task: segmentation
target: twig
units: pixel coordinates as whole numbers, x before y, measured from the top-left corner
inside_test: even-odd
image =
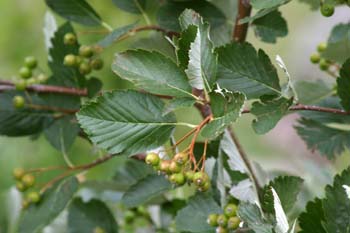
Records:
[[[76,109],[69,109],[61,108],[53,106],[38,105],[32,104],[27,104],[26,106],[33,109],[38,110],[51,111],[56,112],[60,112],[66,114],[74,114],[78,112],[80,110]]]
[[[250,17],[252,7],[251,9],[250,1],[248,0],[239,0],[238,3],[238,11],[237,15],[234,29],[233,34],[233,40],[239,42],[244,42],[246,39],[249,23],[241,24],[238,22],[242,19],[246,17]]]

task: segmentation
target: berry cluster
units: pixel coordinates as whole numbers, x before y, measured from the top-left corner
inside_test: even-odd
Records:
[[[20,79],[15,80],[15,84],[16,90],[20,91],[24,91],[28,85],[38,84],[45,83],[48,79],[49,78],[38,69],[38,62],[36,58],[32,56],[29,56],[24,59],[24,66],[23,66],[19,69],[19,73]]]
[[[196,186],[198,191],[205,192],[210,188],[210,180],[208,174],[203,171],[196,171],[196,169],[192,170],[191,165],[189,158],[189,154],[185,152],[180,152],[175,155],[171,160],[166,160],[160,159],[159,155],[155,153],[148,153],[144,161],[148,164],[152,165],[154,169],[158,171],[159,173],[163,173],[168,178],[170,182],[178,186],[184,185],[187,181],[187,183],[194,183]]]
[[[225,206],[224,210],[224,214],[210,214],[207,219],[207,223],[211,226],[216,227],[216,233],[226,233],[231,230],[234,230],[238,228],[240,223],[240,219],[237,215],[237,211],[238,207],[234,204],[230,203]]]
[[[13,176],[16,181],[16,187],[18,191],[23,192],[21,193],[27,192],[26,198],[22,201],[22,208],[27,208],[30,204],[34,204],[39,202],[41,198],[39,192],[35,191],[26,192],[29,191],[35,184],[35,177],[31,174],[26,172],[24,169],[20,168],[15,168],[13,171]]]
[[[92,70],[99,70],[103,68],[103,61],[102,59],[98,57],[98,49],[91,46],[83,45],[79,48],[79,54],[69,54],[64,57],[64,65],[70,67],[77,67],[82,75],[86,75],[92,72]],[[64,37],[64,44],[67,45],[73,45],[77,43],[77,39],[75,35],[72,33],[67,33]]]
[[[324,71],[328,71],[330,67],[332,64],[332,62],[324,58],[323,59],[321,54],[327,49],[327,43],[323,43],[325,42],[318,44],[317,49],[317,53],[312,54],[310,57],[310,61],[314,64],[319,64],[319,68]]]

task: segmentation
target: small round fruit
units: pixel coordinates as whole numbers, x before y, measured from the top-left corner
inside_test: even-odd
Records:
[[[104,64],[102,59],[98,58],[94,58],[96,59],[92,59],[90,62],[90,66],[91,64],[92,69],[96,70],[100,70],[102,69]]]
[[[133,211],[129,210],[125,212],[124,217],[125,222],[130,223],[135,219],[135,213]]]
[[[186,180],[184,175],[181,173],[174,173],[176,174],[172,174],[169,178],[170,181],[175,184],[180,186],[181,185],[185,184]]]
[[[187,181],[192,182],[194,177],[195,172],[190,170],[190,171],[185,172],[185,176],[187,180]]]
[[[27,82],[24,80],[18,80],[17,82],[16,80],[15,87],[17,91],[23,91],[25,90],[27,86]]]
[[[77,63],[76,56],[72,54],[69,54],[64,57],[64,62],[63,62],[65,66],[67,66],[71,67],[76,65]]]
[[[240,223],[240,219],[237,217],[230,217],[227,222],[227,229],[232,230],[234,230],[238,228]]]
[[[17,180],[21,180],[25,173],[25,170],[22,168],[15,168],[13,171],[13,177]]]
[[[20,192],[24,192],[26,189],[25,185],[21,182],[16,182],[16,189]]]
[[[182,168],[179,164],[172,160],[170,163],[169,167],[169,171],[172,173],[177,173],[181,171],[182,169]]]
[[[37,84],[38,80],[36,78],[32,77],[32,78],[27,79],[29,80],[25,80],[27,81],[27,85],[32,85]]]
[[[25,186],[26,187],[28,188],[33,186],[35,183],[35,177],[31,174],[25,174],[22,178],[22,180],[21,180]]]
[[[80,64],[79,67],[79,71],[82,75],[86,75],[90,73],[91,71],[91,66],[87,63],[84,62]]]
[[[324,52],[326,50],[328,45],[326,44],[328,43],[323,42],[319,44],[318,43],[317,50],[317,51],[321,53],[322,52]]]
[[[159,164],[160,160],[159,155],[155,153],[151,152],[152,153],[148,153],[145,159],[145,161],[146,163],[151,165],[153,166],[157,166]]]
[[[72,45],[76,44],[77,40],[76,36],[72,33],[66,33],[64,36],[64,44],[67,45]]]
[[[334,6],[329,4],[322,4],[321,8],[320,9],[322,15],[326,17],[329,17],[333,15],[335,10]]]
[[[229,204],[225,206],[224,210],[224,214],[228,217],[233,217],[237,215],[237,209],[238,209],[236,205],[234,204]]]
[[[177,163],[181,165],[185,164],[189,159],[189,155],[190,154],[181,152],[177,154],[176,154],[173,159]]]
[[[40,83],[44,83],[47,82],[48,78],[48,76],[44,74],[39,74],[36,79],[38,79],[36,80]]]
[[[165,173],[169,173],[169,169],[170,163],[172,161],[166,160],[161,160],[160,164],[159,165],[159,169],[160,171]]]
[[[27,197],[30,202],[33,203],[37,203],[39,202],[41,198],[39,193],[35,191],[28,193]]]
[[[30,203],[30,201],[24,199],[22,202],[22,209],[25,209],[29,207]]]
[[[36,58],[32,56],[28,56],[30,57],[26,57],[24,61],[25,66],[30,69],[33,69],[37,67],[37,63],[38,63]]]
[[[21,78],[26,79],[30,78],[32,76],[32,72],[31,69],[25,66],[26,67],[21,67],[19,71],[19,74]]]
[[[137,207],[137,213],[141,215],[142,216],[148,216],[149,214],[146,208],[144,207],[146,206],[141,206]]]
[[[319,64],[319,68],[324,71],[328,70],[330,65],[328,61],[325,59],[321,59]]]
[[[204,172],[196,172],[193,177],[193,181],[196,185],[200,187],[201,186],[202,186],[209,181],[209,176]]]
[[[25,99],[21,96],[14,96],[13,100],[13,104],[14,108],[19,109],[24,107],[25,105]]]
[[[205,182],[204,185],[200,186],[198,189],[198,191],[203,192],[205,192],[209,190],[210,186],[210,182],[208,181],[209,182]]]
[[[320,55],[317,53],[313,54],[310,56],[310,61],[315,64],[319,63],[321,59]]]
[[[222,227],[225,227],[227,224],[227,220],[228,220],[226,216],[222,214],[220,214],[219,216],[218,214],[217,220],[217,224]]]
[[[79,49],[79,54],[80,56],[88,58],[93,56],[94,52],[92,47],[90,46],[82,45]]]
[[[227,229],[223,227],[218,226],[220,227],[217,227],[215,233],[228,233]]]
[[[211,226],[215,227],[218,226],[217,220],[218,216],[218,214],[210,214],[207,219],[207,223]]]

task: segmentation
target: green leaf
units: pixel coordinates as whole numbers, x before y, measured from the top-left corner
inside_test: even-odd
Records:
[[[284,4],[288,3],[291,0],[251,0],[251,2],[250,2],[253,7],[253,8],[258,9],[272,8]]]
[[[270,8],[259,10],[255,15],[247,17],[244,18],[239,21],[239,24],[243,24],[253,22],[253,21],[265,16],[272,12],[276,11],[279,8],[277,7],[272,7],[274,8]]]
[[[350,168],[345,169],[340,175],[335,176],[333,186],[328,185],[325,189],[326,196],[322,201],[323,206],[324,210],[324,216],[325,218],[324,223],[324,227],[327,232],[349,232],[350,226],[350,201],[344,188],[343,185],[350,185]]]
[[[142,14],[145,8],[146,4],[146,0],[112,0],[113,3],[119,8],[130,13],[138,14]]]
[[[193,25],[189,25],[186,29],[181,32],[181,35],[179,40],[178,40],[177,59],[178,57],[179,66],[184,70],[188,67],[189,59],[189,52],[192,42],[194,42],[195,39],[197,35],[198,29],[198,27]]]
[[[124,79],[134,82],[136,86],[152,93],[180,97],[188,97],[192,96],[191,91],[191,87],[189,84],[185,73],[177,67],[175,63],[160,53],[153,51],[153,52],[142,50],[131,50],[117,54],[111,69],[119,76]]]
[[[137,23],[133,23],[119,28],[114,29],[112,32],[98,42],[97,41],[97,45],[102,47],[105,48],[110,46],[119,39],[123,36],[127,34],[135,27]]]
[[[312,82],[300,80],[294,83],[298,98],[300,103],[305,104],[313,104],[317,103],[322,99],[331,95],[332,93],[332,89],[322,80],[318,80],[314,82]],[[312,90],[314,91],[309,91]]]
[[[176,229],[180,232],[196,232],[201,233],[214,232],[216,229],[208,225],[206,221],[209,214],[217,213],[221,213],[222,211],[221,209],[215,201],[210,193],[197,193],[196,195],[190,198],[188,202],[186,207],[178,211],[175,219],[176,225]]]
[[[350,23],[346,24],[339,24],[334,27],[328,39],[327,46],[327,50],[322,53],[322,57],[342,64],[349,58],[350,50]]]
[[[68,20],[76,22],[82,24],[86,26],[100,26],[101,24],[101,19],[100,17],[90,5],[84,0],[58,0],[60,1],[54,0],[45,0],[47,6],[51,8],[51,9],[62,17]]]
[[[86,85],[88,92],[88,97],[91,98],[92,98],[100,92],[102,88],[103,84],[100,79],[93,77],[88,80],[87,81]]]
[[[282,117],[287,114],[289,107],[292,105],[293,101],[292,99],[278,98],[280,99],[275,99],[271,100],[267,99],[262,99],[261,102],[253,102],[251,109],[251,113],[255,115],[258,118],[254,120],[252,124],[254,131],[258,134],[264,134],[268,132],[273,129]]]
[[[256,36],[260,38],[263,41],[269,43],[276,43],[278,37],[285,37],[288,33],[288,29],[286,20],[282,17],[281,13],[277,10],[276,10],[264,16],[253,21],[252,23],[255,27],[255,32]]]
[[[300,233],[316,233],[314,232],[321,233],[326,233],[326,231],[323,226],[323,222],[325,221],[324,212],[322,205],[322,200],[317,198],[315,200],[307,203],[305,212],[301,213],[298,219],[299,221],[299,225],[301,229]]]
[[[131,208],[144,204],[167,191],[172,187],[171,183],[163,176],[155,174],[152,174],[143,179],[139,180],[136,184],[132,185],[124,194],[122,198],[122,202],[126,207]]]
[[[192,107],[196,102],[197,101],[191,98],[176,98],[171,100],[165,105],[165,108],[163,112],[163,115],[171,112],[181,108]]]
[[[189,0],[191,1],[178,2],[172,1],[168,1],[163,5],[159,8],[157,18],[158,23],[161,27],[166,28],[172,31],[180,31],[181,29],[179,24],[178,19],[182,12],[186,9],[192,9],[200,14],[204,19],[204,20],[209,22],[212,28],[215,28],[222,25],[226,22],[226,18],[224,14],[215,6],[211,2],[205,1]]]
[[[102,202],[98,200],[92,200],[86,203],[83,202],[81,198],[77,198],[72,201],[69,207],[68,224],[68,233],[78,233],[97,232],[96,229],[100,229],[107,233],[118,233],[118,227],[113,215],[106,205]]]
[[[293,176],[280,176],[269,182],[263,189],[264,202],[262,204],[263,210],[268,213],[275,214],[274,205],[274,200],[273,196],[271,192],[271,186],[276,192],[281,202],[283,209],[287,214],[291,212],[297,201],[297,197],[301,189],[303,182],[301,178]]]
[[[277,73],[269,58],[263,50],[256,51],[253,46],[248,43],[241,44],[233,42],[233,43],[217,49],[219,55],[218,82],[221,86],[233,91],[239,91],[244,93],[249,98],[257,98],[264,95],[281,95],[281,90]]]
[[[78,188],[78,180],[74,177],[70,177],[60,182],[53,187],[48,190],[43,194],[42,199],[38,204],[32,205],[26,210],[23,213],[20,219],[19,226],[19,233],[37,233],[42,232],[42,229],[54,220],[65,208],[72,198],[74,194]]]
[[[204,127],[201,133],[203,137],[210,139],[214,139],[223,133],[226,128],[237,120],[240,116],[246,99],[245,95],[239,92],[229,92],[231,91],[217,89],[213,91],[210,95],[211,105],[214,119]]]
[[[91,140],[101,148],[107,150],[112,154],[118,154],[131,155],[159,147],[165,143],[169,138],[176,124],[176,120],[173,114],[162,115],[164,107],[164,103],[159,98],[149,94],[140,93],[135,91],[113,91],[105,94],[97,98],[96,102],[91,102],[84,106],[77,115],[78,120],[81,126],[88,135]]]
[[[350,111],[350,59],[348,59],[343,65],[340,71],[340,76],[341,77],[337,78],[337,88],[338,96],[340,97],[342,106],[345,110]]]
[[[0,134],[8,136],[23,136],[37,134],[43,130],[45,126],[45,122],[49,121],[53,118],[52,114],[47,111],[40,110],[36,110],[26,107],[19,109],[15,109],[12,103],[13,97],[17,95],[21,96],[26,99],[27,104],[29,100],[26,95],[22,92],[23,93],[12,91],[7,91],[0,94]],[[41,105],[43,102],[41,99],[34,95],[30,95],[31,100],[33,104]]]
[[[309,149],[314,150],[318,150],[321,154],[326,156],[330,159],[334,158],[336,155],[340,155],[345,149],[350,148],[350,131],[345,130],[331,127],[314,120],[310,119],[303,118],[298,121],[299,125],[296,128],[297,132],[306,143]]]
[[[267,222],[263,217],[258,206],[254,204],[246,203],[241,203],[239,206],[238,215],[241,219],[243,221],[247,223],[249,228],[250,228],[255,231],[253,232],[260,233],[273,233],[273,226],[268,223]]]
[[[74,142],[79,133],[80,129],[77,123],[73,122],[75,121],[75,117],[69,116],[67,116],[56,120],[47,128],[44,131],[46,139],[50,142],[52,146],[63,153],[67,153],[70,148]]]

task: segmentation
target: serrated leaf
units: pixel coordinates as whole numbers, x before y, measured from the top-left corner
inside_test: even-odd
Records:
[[[201,24],[203,24],[203,18],[195,11],[191,9],[185,9],[181,14],[179,17],[179,23],[182,30],[184,30],[193,25],[198,27]]]
[[[97,41],[97,45],[102,47],[105,48],[110,46],[119,39],[123,36],[130,32],[130,30],[131,30],[136,26],[137,22],[118,28],[114,29],[113,31],[98,42]]]
[[[346,148],[350,148],[350,131],[334,128],[328,126],[317,121],[303,118],[297,122],[299,122],[299,126],[295,127],[298,133],[306,143],[309,149],[314,150],[318,150],[321,154],[326,156],[330,159],[334,158],[336,155],[340,155]]]
[[[142,14],[145,8],[146,4],[146,0],[112,0],[113,3],[119,8],[130,13],[138,14]]]
[[[259,207],[255,204],[246,203],[242,202],[239,206],[238,215],[242,221],[246,222],[246,223],[250,229],[254,230],[255,233],[273,233],[273,226],[266,221],[261,214]]]
[[[191,1],[180,2],[168,1],[163,5],[159,8],[157,16],[157,21],[161,27],[166,28],[172,31],[180,31],[181,29],[179,24],[178,19],[182,12],[186,9],[192,9],[197,12],[202,16],[204,20],[209,22],[212,28],[214,28],[224,24],[226,22],[226,18],[224,14],[214,5],[208,1],[204,1],[190,0]]]
[[[321,233],[326,233],[326,232],[323,226],[323,223],[325,219],[324,216],[324,212],[322,206],[322,202],[320,199],[316,198],[315,200],[307,203],[305,212],[301,213],[298,219],[301,230],[300,233],[316,233],[314,232]]]
[[[332,94],[332,90],[324,81],[320,80],[313,82],[298,80],[294,84],[297,95],[300,103],[305,104],[313,104],[317,103],[322,99],[331,95]],[[313,90],[314,91],[309,91],[309,90]]]
[[[277,10],[276,10],[264,16],[253,21],[252,23],[255,27],[255,32],[256,36],[260,38],[263,41],[269,43],[276,43],[278,37],[285,37],[288,33],[288,29],[286,20],[283,18],[281,13]]]
[[[145,203],[169,190],[172,186],[170,182],[163,176],[155,174],[152,174],[140,180],[135,184],[130,187],[124,194],[122,198],[122,202],[125,206],[129,208],[136,207]]]
[[[69,152],[68,151],[74,142],[80,130],[80,128],[76,122],[74,122],[75,118],[71,116],[67,116],[56,120],[50,125],[46,128],[44,132],[46,139],[50,142],[52,146],[63,153]]]
[[[251,181],[250,179],[246,179],[242,181],[241,181],[236,185],[232,186],[232,187],[229,192],[231,196],[232,196],[240,201],[244,202],[248,202],[253,204],[257,202],[259,200],[256,193],[254,185]]]
[[[283,97],[288,99],[293,98],[293,102],[295,102],[295,103],[299,101],[297,93],[294,86],[294,83],[290,74],[289,73],[286,65],[280,56],[281,55],[276,55],[276,59],[275,59],[277,64],[282,70],[285,74],[288,81],[284,86],[282,89],[282,95]]]
[[[100,79],[94,77],[87,79],[86,85],[88,93],[88,97],[91,98],[92,98],[100,92],[102,88],[103,84]]]
[[[163,113],[163,115],[171,112],[181,108],[192,107],[196,102],[196,100],[192,98],[176,98],[174,99],[169,101],[165,106]]]
[[[274,8],[270,8],[259,10],[256,14],[252,16],[248,16],[242,19],[240,19],[239,24],[243,24],[253,22],[253,21],[265,16],[270,13],[278,9],[278,7],[272,7]]]
[[[180,97],[191,97],[191,87],[189,84],[185,73],[177,67],[175,63],[160,53],[153,51],[153,52],[142,50],[131,50],[117,54],[111,68],[116,74],[122,78],[133,82],[137,86],[152,93]]]
[[[350,59],[348,59],[343,65],[340,71],[340,76],[341,77],[337,78],[337,91],[339,98],[340,96],[342,106],[345,110],[350,111]],[[350,36],[349,39],[350,41]]]
[[[78,188],[78,181],[75,177],[71,177],[64,180],[60,182],[56,185],[48,190],[43,194],[42,199],[38,204],[32,205],[26,210],[23,213],[20,219],[19,226],[19,233],[37,233],[41,232],[43,228],[55,219],[63,210],[67,205],[72,198],[74,194]]]
[[[275,188],[271,188],[271,190],[273,197],[275,215],[276,223],[275,229],[276,233],[288,233],[289,227],[288,220],[284,211],[282,207],[282,205],[278,195],[274,189]]]
[[[181,32],[181,35],[179,40],[178,40],[177,59],[178,57],[179,66],[184,70],[188,67],[189,57],[189,52],[191,45],[192,41],[193,43],[197,35],[198,27],[193,25],[189,25],[185,30]]]
[[[245,94],[249,98],[257,98],[264,95],[281,95],[281,90],[277,73],[269,58],[264,51],[260,50],[257,52],[251,44],[247,43],[240,44],[233,41],[231,44],[221,47],[217,49],[219,56],[219,64],[217,80],[220,85],[232,91],[239,91]]]
[[[217,213],[221,213],[222,211],[221,209],[209,193],[197,193],[196,195],[190,198],[188,202],[186,207],[178,211],[175,219],[176,225],[176,230],[183,232],[193,232],[204,233],[216,231],[214,230],[216,229],[208,225],[206,221],[209,214]]]
[[[343,63],[349,58],[350,50],[350,23],[346,24],[339,24],[335,26],[332,30],[327,43],[327,50],[322,53],[322,57],[342,64]]]
[[[159,98],[148,94],[141,93],[134,91],[113,91],[105,94],[97,98],[96,102],[91,102],[83,107],[77,115],[78,120],[81,126],[89,136],[89,138],[101,148],[108,150],[109,153],[116,154],[130,155],[156,148],[164,144],[169,138],[176,124],[176,120],[174,114],[161,115],[165,105]]]
[[[347,185],[342,185],[342,187],[343,187],[346,194],[349,199],[350,199],[350,187]]]
[[[280,99],[266,100],[261,100],[261,102],[253,102],[251,109],[251,113],[255,115],[258,118],[254,120],[252,124],[254,131],[258,134],[264,134],[268,132],[273,129],[282,117],[287,113],[290,106],[292,105],[293,101],[292,99],[278,98]]]
[[[101,18],[93,8],[84,0],[58,0],[60,1],[54,0],[45,0],[47,6],[51,8],[51,9],[62,17],[68,20],[76,22],[82,24],[86,26],[100,26],[101,24]]]
[[[288,3],[291,0],[251,0],[251,2],[250,2],[253,7],[253,8],[258,9],[272,8],[284,4]]]
[[[45,13],[44,20],[44,25],[43,29],[45,45],[46,49],[49,50],[52,46],[51,39],[53,38],[56,31],[58,27],[55,19],[53,15],[48,11]],[[49,60],[51,60],[51,59],[49,56]]]
[[[210,93],[211,104],[213,115],[213,119],[202,129],[201,134],[204,137],[210,139],[214,139],[224,132],[226,128],[237,120],[240,116],[246,99],[245,95],[239,92],[232,92],[225,90],[217,89]]]
[[[118,233],[118,226],[115,219],[113,215],[106,205],[102,202],[98,200],[92,200],[86,203],[85,203],[79,198],[75,198],[69,207],[68,222],[68,233],[78,233],[97,232],[97,229],[103,230],[103,232],[108,233]]]

